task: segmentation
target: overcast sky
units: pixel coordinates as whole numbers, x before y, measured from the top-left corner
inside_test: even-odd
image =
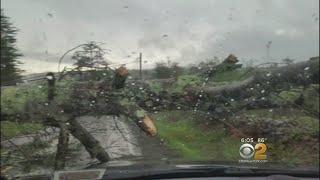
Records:
[[[151,67],[154,63],[168,58],[183,65],[193,63],[216,56],[223,58],[232,52],[243,62],[253,59],[259,61],[266,61],[266,43],[271,40],[270,55],[272,59],[276,60],[290,57],[297,60],[305,60],[313,56],[319,56],[319,0],[313,0],[229,0],[91,0],[1,0],[1,6],[5,13],[19,30],[17,38],[18,42],[17,46],[24,55],[20,60],[24,63],[21,67],[28,73],[51,71],[56,71],[58,58],[66,51],[77,45],[90,41],[97,41],[105,43],[104,47],[112,50],[110,54],[106,56],[110,63],[122,63],[132,61],[138,56],[137,52],[142,52],[145,61],[143,67]],[[131,68],[138,68],[138,63],[127,65]]]

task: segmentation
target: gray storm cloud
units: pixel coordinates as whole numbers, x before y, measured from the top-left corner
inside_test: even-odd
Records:
[[[67,50],[79,44],[89,41],[105,42],[105,47],[112,50],[112,54],[105,56],[112,63],[131,61],[135,58],[137,52],[144,52],[144,57],[151,61],[146,66],[152,67],[152,63],[169,57],[181,64],[192,63],[215,56],[224,57],[231,53],[235,54],[240,58],[265,60],[265,44],[272,40],[271,55],[274,60],[290,57],[300,61],[319,54],[319,1],[315,0],[306,1],[294,0],[273,0],[269,1],[257,0],[238,1],[234,0],[215,1],[215,0],[190,1],[176,0],[163,0],[159,1],[153,0],[111,0],[107,1],[99,0],[28,0],[24,1],[14,0],[2,0],[1,5],[5,13],[20,30],[18,34],[18,46],[24,55],[23,60],[23,68],[31,67],[32,60],[32,72],[46,70],[41,63],[49,63],[53,67],[58,58]],[[72,63],[71,61],[66,59],[66,63]]]

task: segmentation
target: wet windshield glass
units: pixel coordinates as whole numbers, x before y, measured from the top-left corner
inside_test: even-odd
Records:
[[[113,0],[109,1],[91,0],[30,0],[26,1],[2,0],[1,9],[1,174],[10,178],[33,174],[52,174],[55,170],[78,169],[92,169],[111,166],[129,166],[133,168],[143,164],[211,164],[283,169],[292,168],[318,168],[319,154],[319,0],[304,1],[294,0],[265,1],[251,0],[247,1],[181,0],[150,1],[144,0]]]

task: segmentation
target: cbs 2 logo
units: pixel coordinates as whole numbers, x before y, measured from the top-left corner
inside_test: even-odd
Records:
[[[251,159],[253,157],[254,160],[265,160],[267,157],[266,153],[267,149],[267,146],[263,143],[257,143],[254,148],[251,144],[246,143],[241,145],[239,151],[240,156],[245,159]]]

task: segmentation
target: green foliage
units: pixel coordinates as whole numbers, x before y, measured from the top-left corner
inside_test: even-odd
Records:
[[[303,92],[304,98],[304,106],[307,108],[319,113],[319,84],[313,84]]]
[[[301,93],[302,89],[292,89],[288,91],[283,91],[279,93],[279,97],[283,98],[280,100],[284,100],[291,103],[294,103],[295,100],[298,99]]]
[[[178,63],[171,63],[169,60],[166,64],[165,62],[156,63],[156,67],[154,69],[154,77],[157,78],[162,79],[176,77],[182,74],[183,70],[179,65],[178,67]]]
[[[30,100],[40,103],[44,103],[46,100],[46,88],[43,86],[23,86],[21,87],[9,87],[2,90],[1,91],[1,113],[4,114],[10,114],[23,113],[26,103]]]
[[[137,110],[136,112],[136,116],[139,118],[141,118],[145,117],[146,113],[144,110]]]
[[[21,63],[17,60],[21,55],[16,47],[16,35],[17,29],[9,22],[9,18],[5,16],[3,11],[1,8],[1,84],[10,85],[17,83],[21,77],[19,74],[22,71],[16,67]]]
[[[281,91],[277,96],[275,95],[270,95],[270,100],[280,105],[289,104],[287,103],[293,104],[300,96],[302,92],[304,100],[302,106],[302,107],[307,110],[311,110],[315,112],[319,112],[319,85],[315,84],[312,84],[312,85],[304,90],[302,89],[304,88],[300,87],[292,88],[286,91]]]
[[[74,83],[74,81],[70,80],[64,80],[56,83],[56,97],[55,95],[54,100],[59,104],[63,104],[70,101],[72,89],[72,87]]]
[[[40,123],[18,123],[6,121],[1,121],[1,131],[2,135],[6,138],[12,138],[16,136],[28,134],[34,133],[44,128],[43,127]]]
[[[108,64],[104,61],[104,57],[105,51],[99,45],[99,43],[94,42],[90,42],[88,43],[83,45],[81,50],[77,51],[73,54],[72,59],[76,60],[76,63],[74,63],[77,69],[81,70],[83,68],[92,68],[101,65],[105,67]]]
[[[5,114],[9,115],[16,114],[20,114],[24,113],[26,105],[30,101],[38,103],[43,104],[47,102],[47,86],[45,85],[27,85],[29,86],[8,87],[1,90],[1,114]],[[74,81],[67,80],[69,81],[65,80],[56,83],[56,93],[55,100],[58,104],[62,104],[69,101],[70,99],[71,90],[73,82]]]
[[[227,161],[234,161],[238,159],[239,140],[228,137],[221,126],[211,127],[201,127],[201,125],[192,120],[192,112],[186,111],[170,111],[168,112],[163,112],[156,114],[152,114],[153,118],[157,127],[160,138],[164,139],[165,143],[172,149],[176,151],[181,155],[183,159],[188,160],[204,160]]]
[[[260,125],[264,122],[271,124],[271,121],[285,122],[285,125],[272,127],[273,128],[269,130],[273,132],[277,131],[281,131],[284,135],[282,135],[280,141],[294,140],[296,141],[303,140],[310,140],[314,138],[319,132],[319,120],[316,118],[307,115],[299,109],[289,108],[282,108],[280,109],[276,109],[271,112],[266,109],[261,109],[247,110],[243,111],[237,115],[242,122],[246,121],[250,126],[243,125],[239,125],[243,128],[254,128],[257,134],[260,128],[261,129]],[[267,129],[262,129],[265,130]]]
[[[170,89],[170,93],[182,93],[185,88],[190,87],[195,87],[200,85],[204,82],[203,81],[199,76],[195,75],[181,75],[183,76],[179,76],[176,82],[172,84],[171,88]]]
[[[215,73],[212,79],[215,82],[224,82],[239,81],[244,80],[253,75],[253,71],[251,69],[245,68],[239,68],[241,69],[237,69],[230,71],[224,71]]]
[[[147,82],[149,85],[151,90],[156,93],[159,94],[162,90],[163,92],[163,88],[161,84],[157,82],[149,82],[151,81]]]

